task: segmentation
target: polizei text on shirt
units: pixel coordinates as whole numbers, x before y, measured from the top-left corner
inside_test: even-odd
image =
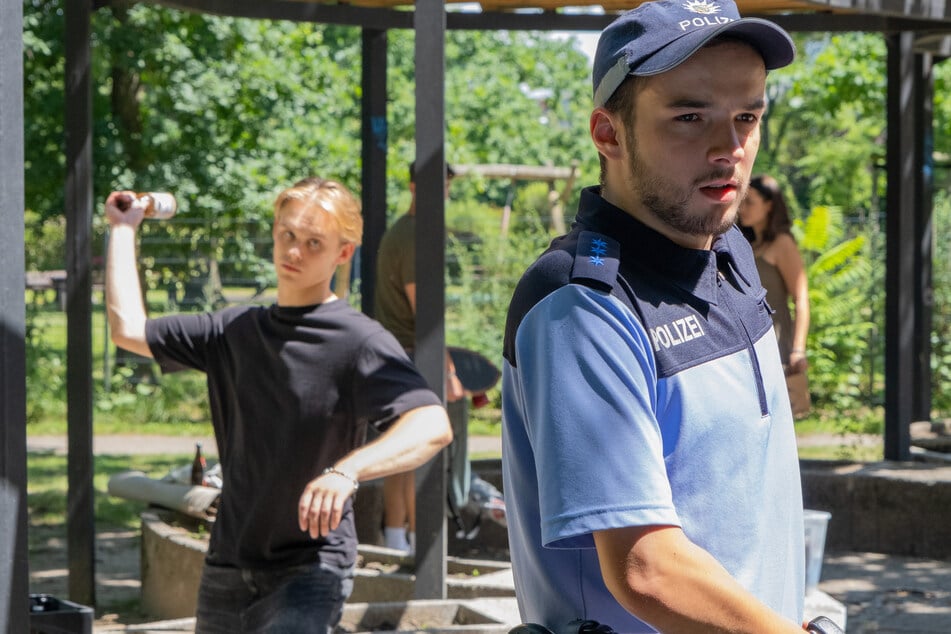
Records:
[[[667,349],[687,342],[702,336],[705,334],[699,321],[695,315],[690,315],[650,329],[649,330],[654,350],[658,351],[662,348]]]

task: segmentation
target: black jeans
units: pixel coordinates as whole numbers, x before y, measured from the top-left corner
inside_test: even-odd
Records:
[[[341,618],[344,603],[353,590],[354,567],[341,568],[319,563],[274,570],[252,570],[206,564],[203,569],[198,598],[196,634],[284,634],[325,632],[331,634]]]

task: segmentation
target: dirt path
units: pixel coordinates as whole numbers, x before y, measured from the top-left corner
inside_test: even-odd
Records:
[[[196,442],[202,443],[204,454],[211,456],[217,456],[217,445],[214,437],[142,435],[98,435],[93,438],[93,452],[97,455],[170,454],[180,453],[189,455],[194,451]],[[67,454],[67,437],[64,435],[28,436],[27,443],[28,452],[53,452],[59,454]],[[501,439],[496,436],[470,436],[468,440],[470,453],[476,455],[501,454]]]
[[[95,561],[96,586],[95,590],[96,614],[94,629],[98,631],[110,625],[140,623],[149,620],[139,611],[140,587],[140,536],[138,530],[115,530],[104,527],[97,527]],[[68,568],[65,527],[47,528],[31,528],[30,594],[48,594],[61,599],[68,599]]]

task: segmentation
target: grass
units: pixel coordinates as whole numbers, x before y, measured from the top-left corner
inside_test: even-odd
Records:
[[[883,460],[883,443],[873,445],[849,441],[846,437],[841,442],[821,445],[813,445],[801,446],[798,452],[800,459],[811,460],[842,460],[856,462],[874,462]]]
[[[118,473],[131,470],[140,471],[153,478],[161,478],[173,468],[190,462],[191,456],[187,454],[153,454],[149,455],[99,455],[94,458],[94,506],[96,523],[113,528],[139,529],[139,514],[147,507],[145,503],[110,496],[107,489],[109,478]],[[64,525],[67,512],[67,456],[33,452],[27,456],[27,502],[30,513],[30,525],[37,527],[55,527]]]

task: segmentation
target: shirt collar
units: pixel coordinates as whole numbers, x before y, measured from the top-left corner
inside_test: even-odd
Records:
[[[734,228],[723,235],[715,238],[710,250],[691,249],[678,245],[668,238],[602,198],[598,186],[583,189],[575,224],[587,229],[603,233],[619,241],[621,252],[621,270],[629,270],[634,265],[650,269],[697,298],[711,304],[717,304],[717,278],[719,270],[728,268],[737,273],[748,286],[748,281],[737,269],[733,252],[735,245],[733,233],[738,231]]]

